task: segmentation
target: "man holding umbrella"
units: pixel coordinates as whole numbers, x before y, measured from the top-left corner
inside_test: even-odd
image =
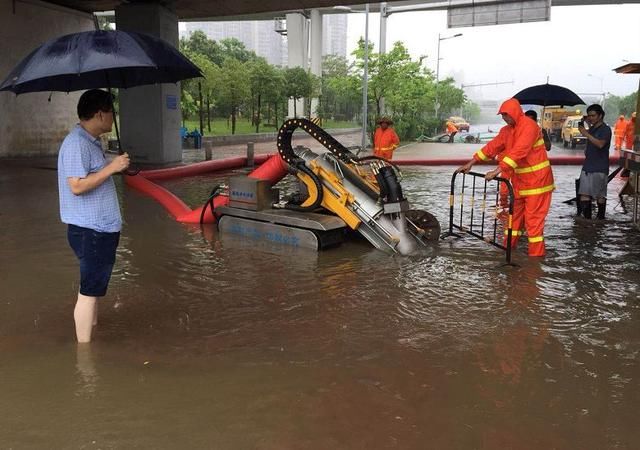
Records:
[[[84,92],[79,100],[77,110],[80,121],[62,142],[58,158],[58,182],[61,220],[68,225],[68,242],[78,258],[80,267],[80,286],[74,313],[75,328],[78,342],[90,342],[93,327],[97,322],[97,298],[105,295],[115,260],[122,222],[116,190],[112,175],[126,170],[129,165],[129,156],[125,153],[114,158],[109,164],[106,160],[99,139],[100,135],[111,131],[113,123],[113,107],[111,93],[95,89]]]

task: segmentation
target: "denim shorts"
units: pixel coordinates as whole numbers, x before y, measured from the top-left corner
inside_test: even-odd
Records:
[[[92,297],[100,297],[105,296],[115,261],[116,250],[119,242],[120,232],[110,233],[98,232],[94,230],[68,224],[68,241],[80,263],[80,294]]]

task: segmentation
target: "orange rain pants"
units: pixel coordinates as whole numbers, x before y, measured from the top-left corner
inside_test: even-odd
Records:
[[[634,116],[627,124],[627,126],[625,132],[625,148],[629,150],[633,150],[633,144],[635,136],[635,122],[636,118]]]
[[[520,237],[523,233],[525,229],[528,237],[528,256],[545,256],[546,252],[543,233],[546,217],[550,208],[552,193],[547,191],[546,193],[518,198],[514,202],[514,209],[512,219],[512,248],[516,247]]]
[[[615,139],[615,149],[619,151],[622,147],[623,142],[625,138],[625,134],[627,123],[623,116],[622,118],[619,118],[615,125],[614,131]]]

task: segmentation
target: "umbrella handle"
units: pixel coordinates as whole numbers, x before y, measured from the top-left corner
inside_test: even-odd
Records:
[[[122,147],[120,137],[118,124],[117,119],[117,113],[114,105],[112,103],[113,117],[114,123],[118,145],[118,154],[121,155],[125,153]],[[126,169],[123,173],[129,176],[133,176],[137,175],[140,171],[140,169]],[[108,89],[111,96],[113,98],[112,89],[109,87]],[[108,79],[108,74],[107,77]]]

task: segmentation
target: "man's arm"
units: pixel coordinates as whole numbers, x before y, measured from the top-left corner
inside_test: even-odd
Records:
[[[599,149],[603,149],[608,141],[606,139],[602,140],[597,138],[588,132],[584,127],[580,126],[578,128],[581,134],[586,137],[589,141]],[[609,140],[608,140],[610,143],[610,132],[609,135]]]
[[[68,177],[67,182],[71,190],[74,195],[81,195],[94,189],[102,184],[111,176],[116,173],[124,171],[129,165],[129,157],[127,153],[122,154],[117,157],[109,164],[97,172],[89,173],[85,178],[75,177]]]

